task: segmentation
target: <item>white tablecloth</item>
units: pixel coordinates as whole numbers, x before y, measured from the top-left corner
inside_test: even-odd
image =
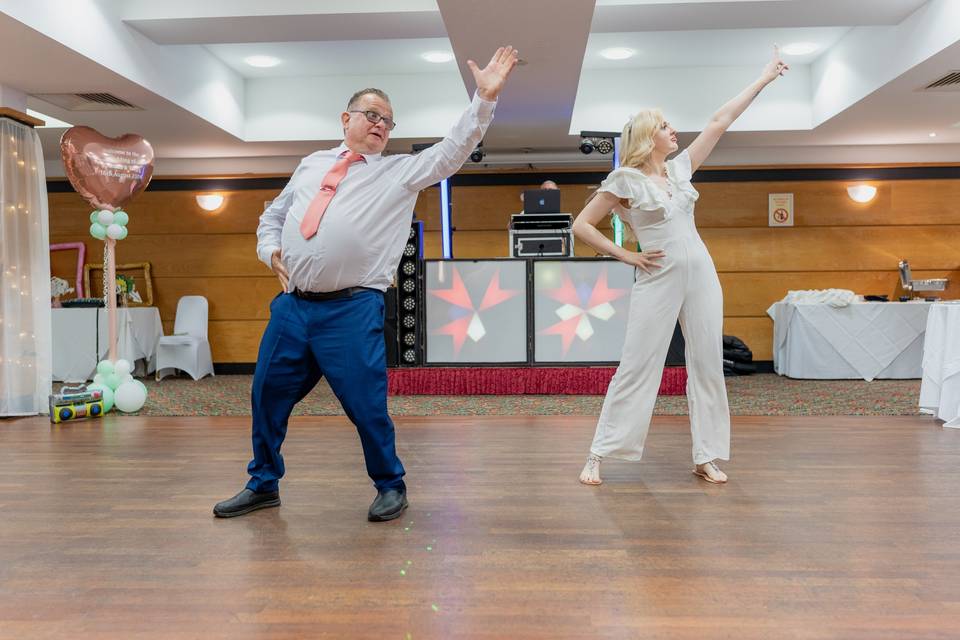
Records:
[[[54,381],[71,381],[76,382],[92,379],[98,362],[106,357],[109,349],[109,333],[106,309],[90,308],[54,308],[52,312],[52,341],[53,349],[52,376]],[[117,309],[118,357],[129,361],[137,366],[136,373],[149,373],[154,370],[157,341],[162,334],[162,326],[159,312],[156,307],[132,307]]]
[[[960,428],[960,303],[956,302],[932,304],[928,318],[923,356],[923,372],[919,404],[920,408],[931,411],[949,427]]]
[[[766,311],[774,319],[774,366],[776,373],[794,378],[829,379],[921,378],[923,338],[931,302],[861,302],[842,307],[835,307],[825,304],[789,303],[777,302]]]

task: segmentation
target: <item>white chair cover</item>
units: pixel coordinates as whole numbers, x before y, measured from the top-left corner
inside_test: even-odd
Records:
[[[178,369],[187,372],[195,381],[207,375],[214,375],[211,351],[208,339],[208,302],[204,296],[183,296],[178,302],[174,330],[174,335],[160,337],[157,348],[156,379],[159,380]]]

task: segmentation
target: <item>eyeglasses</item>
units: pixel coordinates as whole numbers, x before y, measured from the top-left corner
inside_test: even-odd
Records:
[[[383,121],[388,131],[392,131],[396,126],[396,122],[390,118],[382,115],[375,111],[369,110],[349,110],[348,113],[362,113],[370,123],[375,124]]]

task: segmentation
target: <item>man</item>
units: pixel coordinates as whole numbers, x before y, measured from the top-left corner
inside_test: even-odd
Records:
[[[445,139],[417,155],[381,156],[395,124],[389,98],[379,89],[364,89],[353,96],[341,116],[345,141],[335,149],[317,152],[303,159],[286,187],[261,216],[258,231],[258,256],[275,271],[284,289],[271,303],[271,318],[262,338],[252,388],[252,426],[253,458],[247,469],[251,477],[243,491],[213,507],[216,517],[232,517],[280,504],[278,484],[285,471],[280,451],[292,408],[325,376],[360,435],[367,471],[379,493],[367,512],[369,521],[386,521],[399,517],[408,504],[402,466],[395,449],[394,426],[387,412],[387,378],[383,334],[384,292],[391,283],[405,245],[418,192],[458,171],[483,136],[493,117],[497,97],[518,59],[513,47],[499,48],[485,69],[467,61],[478,87],[474,100]]]

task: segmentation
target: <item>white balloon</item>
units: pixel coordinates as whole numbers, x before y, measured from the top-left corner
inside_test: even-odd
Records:
[[[125,383],[133,381],[134,379],[132,375],[133,374],[127,374],[123,375],[120,379],[120,383],[121,385]]]
[[[105,210],[100,210],[97,217],[100,224],[104,226],[108,226],[114,223],[114,216],[113,212]]]
[[[99,373],[98,373],[94,376],[93,380],[94,384],[101,384],[106,386],[106,379],[104,375]]]
[[[120,225],[114,223],[109,225],[106,230],[107,236],[112,239],[120,239],[124,234],[124,228]]]
[[[118,375],[122,377],[130,373],[132,369],[131,364],[128,360],[124,359],[118,359],[114,364],[114,372]]]
[[[123,412],[128,413],[137,411],[142,408],[146,400],[146,391],[142,386],[131,380],[123,383],[116,390],[114,394],[114,403],[116,408]]]

